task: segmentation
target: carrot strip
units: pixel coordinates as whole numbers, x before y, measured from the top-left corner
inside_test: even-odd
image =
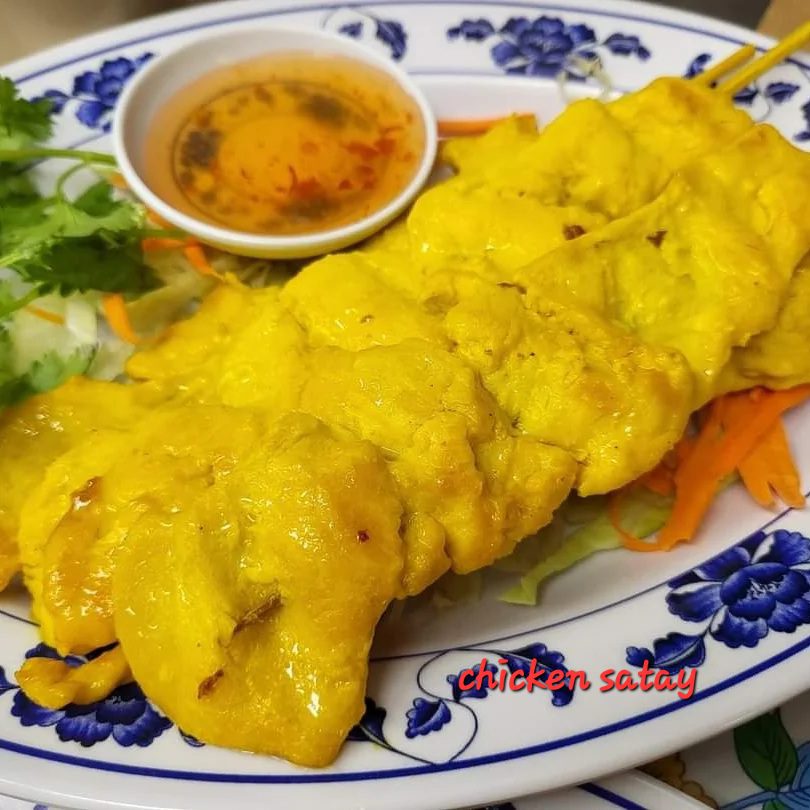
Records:
[[[147,215],[150,220],[154,223],[160,227],[165,228],[169,228],[173,227],[173,225],[151,209],[147,207]]]
[[[41,319],[57,325],[62,326],[65,324],[65,319],[60,315],[29,304],[26,309],[29,313]]]
[[[674,467],[677,468],[682,464],[693,450],[696,440],[692,435],[685,434],[676,444],[672,451],[674,459]]]
[[[184,248],[189,244],[189,240],[157,237],[146,237],[141,242],[141,247],[144,252],[148,252],[177,249]]]
[[[676,472],[674,478],[676,497],[672,513],[669,520],[659,533],[655,541],[638,550],[659,550],[671,548],[677,541],[672,541],[672,536],[684,536],[691,537],[709,506],[719,483],[719,477],[715,481],[715,474],[709,461],[715,454],[722,435],[721,431],[720,410],[716,401],[711,407],[707,418],[690,451]]]
[[[660,464],[639,478],[639,483],[652,492],[664,496],[671,495],[675,488],[673,471],[663,460]]]
[[[133,344],[139,343],[141,339],[135,332],[131,324],[123,297],[119,293],[103,295],[102,304],[104,313],[108,323],[113,332],[123,341]]]
[[[108,182],[114,187],[123,190],[128,190],[129,187],[124,178],[119,172],[111,172],[107,177]]]
[[[184,249],[184,255],[192,266],[202,275],[215,277],[221,279],[220,274],[211,266],[206,257],[204,249],[198,244],[188,244]]]
[[[498,124],[506,120],[512,116],[505,116],[496,118],[478,119],[440,119],[438,122],[438,133],[439,137],[453,137],[472,136],[484,134]]]
[[[739,426],[739,431],[729,430],[721,448],[718,464],[724,470],[723,475],[730,474],[777,421],[781,414],[810,397],[810,385],[802,385],[789,390],[768,392],[755,389],[751,394],[751,400],[754,405],[749,413],[744,415],[745,424]],[[739,397],[743,395],[730,395]]]
[[[805,499],[801,489],[799,475],[791,454],[783,424],[779,419],[752,451],[742,461],[738,467],[743,482],[751,496],[763,507],[773,507],[775,502],[774,494],[789,507],[802,508],[805,504]]]
[[[675,475],[676,497],[672,514],[654,542],[645,546],[644,550],[668,550],[678,543],[692,539],[724,478],[732,473],[771,429],[782,413],[810,397],[810,385],[804,385],[787,391],[767,392],[762,390],[729,395],[713,402],[707,419],[700,432],[692,450]]]
[[[625,495],[629,492],[633,484],[628,485],[628,486],[613,492],[608,499],[608,516],[613,527],[619,535],[623,546],[629,550],[640,551],[647,551],[651,545],[655,545],[655,540],[647,541],[640,538],[624,529],[621,524],[621,504]]]

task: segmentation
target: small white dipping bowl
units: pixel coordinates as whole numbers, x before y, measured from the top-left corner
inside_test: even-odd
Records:
[[[254,26],[248,29],[236,29],[199,38],[153,61],[132,79],[117,103],[112,128],[114,151],[122,174],[133,193],[150,208],[170,223],[207,243],[233,253],[264,258],[300,258],[320,255],[355,243],[373,234],[395,218],[416,196],[427,180],[435,160],[437,145],[437,127],[434,113],[420,90],[407,74],[385,58],[344,36],[315,30]],[[300,235],[276,236],[255,234],[210,224],[175,208],[156,194],[143,179],[145,145],[155,114],[181,90],[203,76],[222,67],[267,55],[285,52],[309,52],[320,56],[334,54],[363,62],[388,74],[418,106],[424,125],[424,153],[413,179],[396,198],[367,217],[338,228]]]

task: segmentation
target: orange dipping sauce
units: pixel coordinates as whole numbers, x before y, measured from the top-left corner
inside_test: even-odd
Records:
[[[293,235],[325,231],[355,222],[385,206],[404,190],[417,172],[425,144],[424,122],[417,105],[391,76],[366,64],[346,57],[291,53],[268,56],[214,70],[180,92],[156,114],[147,137],[144,180],[166,202],[196,218],[235,230],[266,235]]]

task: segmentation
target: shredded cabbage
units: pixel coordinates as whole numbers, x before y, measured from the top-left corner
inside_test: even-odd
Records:
[[[611,78],[605,70],[601,60],[597,55],[587,58],[580,55],[572,55],[568,60],[565,69],[556,74],[556,79],[561,95],[567,104],[573,100],[567,92],[567,83],[572,77],[578,80],[583,80],[591,77],[595,79],[601,88],[599,100],[608,100],[611,96],[613,89]]]
[[[552,523],[533,537],[524,540],[513,555],[498,564],[501,570],[523,571],[520,581],[499,597],[503,601],[514,604],[537,605],[539,585],[547,579],[597,552],[621,547],[621,539],[609,517],[606,497],[596,497],[587,499],[573,498],[560,510]],[[638,537],[646,537],[661,529],[671,512],[672,500],[641,488],[636,488],[623,497],[621,520],[623,528]],[[520,568],[530,560],[535,560],[529,568]]]
[[[98,345],[98,323],[94,296],[75,294],[64,298],[55,294],[36,298],[35,306],[62,319],[64,324],[51,322],[25,309],[20,309],[0,322],[0,409],[18,402],[31,395],[49,390],[59,385],[71,376],[87,372],[95,356]]]

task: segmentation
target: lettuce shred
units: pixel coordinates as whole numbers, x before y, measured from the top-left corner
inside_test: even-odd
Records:
[[[501,600],[512,604],[537,605],[539,586],[547,579],[598,552],[621,547],[621,539],[608,514],[607,497],[581,499],[573,496],[559,512],[552,523],[534,536],[524,540],[513,555],[497,564],[500,569],[521,574],[519,581],[500,596]],[[672,500],[639,487],[635,488],[622,499],[621,524],[625,530],[641,538],[647,537],[659,530],[666,522],[672,507]]]

